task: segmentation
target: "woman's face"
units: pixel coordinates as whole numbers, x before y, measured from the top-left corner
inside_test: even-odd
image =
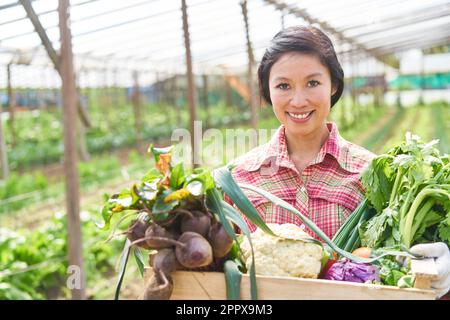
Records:
[[[286,132],[289,136],[301,138],[307,138],[322,134],[327,129],[326,124],[326,120],[330,110],[331,100],[330,98],[334,91],[332,87],[331,78],[328,68],[322,64],[318,58],[314,55],[295,52],[289,52],[281,56],[273,65],[270,71],[269,78],[269,90],[274,112],[279,121],[286,127]]]

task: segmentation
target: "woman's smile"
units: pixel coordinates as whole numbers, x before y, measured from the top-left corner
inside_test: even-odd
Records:
[[[315,111],[313,109],[312,111],[302,112],[303,113],[295,112],[286,112],[287,115],[290,120],[296,123],[305,123],[313,116]]]

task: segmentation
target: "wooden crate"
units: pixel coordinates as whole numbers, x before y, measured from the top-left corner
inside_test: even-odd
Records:
[[[281,277],[257,276],[258,299],[263,300],[366,300],[435,300],[435,292],[429,289],[430,280],[436,275],[434,261],[421,260],[413,263],[412,268],[416,276],[415,288],[403,289],[393,286],[378,285],[316,279]],[[226,300],[226,287],[224,274],[219,272],[200,272],[178,271],[173,274],[174,288],[171,299],[176,300]],[[248,275],[243,275],[241,283],[241,298],[245,300],[250,299],[250,280]],[[145,277],[147,282],[153,273],[152,268],[147,268]]]

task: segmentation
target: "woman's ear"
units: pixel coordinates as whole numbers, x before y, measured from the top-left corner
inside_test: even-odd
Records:
[[[337,91],[337,86],[333,85],[332,84],[331,96],[333,96]]]

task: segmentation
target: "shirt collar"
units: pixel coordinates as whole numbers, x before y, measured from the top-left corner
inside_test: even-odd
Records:
[[[276,167],[281,167],[290,168],[296,170],[296,168],[289,155],[285,132],[285,126],[281,125],[268,143],[262,146],[261,150],[251,163],[248,163],[245,169],[248,171],[255,171],[260,169],[264,165],[270,165],[275,160]],[[359,168],[355,165],[349,150],[350,143],[340,136],[338,129],[335,123],[328,121],[327,126],[330,133],[327,139],[321,148],[315,159],[309,165],[317,164],[323,162],[327,154],[333,157],[342,168],[350,172],[357,173],[359,172]]]

